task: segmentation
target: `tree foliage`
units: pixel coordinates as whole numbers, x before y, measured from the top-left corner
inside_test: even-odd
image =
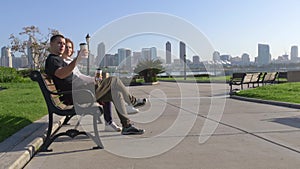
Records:
[[[17,36],[13,34],[10,35],[10,37],[11,51],[14,53],[18,52],[27,57],[27,58],[32,57],[28,59],[33,61],[33,65],[27,65],[31,68],[36,69],[40,69],[45,61],[46,58],[48,54],[49,46],[49,37],[55,34],[59,34],[58,30],[48,28],[48,32],[47,35],[42,34],[37,26],[26,26],[28,27],[23,27],[21,32]],[[32,53],[29,57],[28,49],[31,49]]]
[[[161,61],[157,59],[155,60],[151,59],[153,60],[145,59],[147,60],[143,60],[138,63],[136,68],[135,68],[134,72],[144,77],[145,82],[156,82],[157,80],[156,81],[157,74],[162,73],[165,71]]]

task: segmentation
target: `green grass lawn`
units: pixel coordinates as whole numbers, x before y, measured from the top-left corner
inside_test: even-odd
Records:
[[[0,83],[0,88],[2,88],[0,91],[0,143],[5,139],[21,129],[26,126],[39,119],[48,113],[44,99],[37,83],[36,82],[32,82],[29,80],[25,83]]]
[[[293,83],[285,83],[270,85],[263,86],[261,87],[253,88],[245,90],[241,90],[240,92],[236,93],[236,95],[246,97],[256,98],[266,100],[270,100],[286,102],[295,103],[300,103],[300,82],[295,82]]]

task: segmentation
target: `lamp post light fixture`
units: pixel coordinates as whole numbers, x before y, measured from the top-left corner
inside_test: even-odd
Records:
[[[89,68],[90,70],[90,48],[89,50],[90,46],[89,48],[90,44],[89,46],[90,38],[91,38],[89,34],[87,34],[86,37],[85,37],[88,48],[88,52],[87,63],[87,74],[88,76],[90,72]]]

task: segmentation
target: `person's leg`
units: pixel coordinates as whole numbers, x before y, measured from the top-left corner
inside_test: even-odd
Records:
[[[118,95],[117,92],[120,92],[123,96],[124,101],[128,104],[132,104],[132,103],[135,99],[135,97],[131,96],[125,86],[120,79],[115,77],[111,77],[111,87],[112,95],[115,91],[116,93],[115,97],[116,96]]]
[[[112,122],[112,115],[111,106],[111,102],[102,102],[101,105],[103,105],[104,114],[104,118],[106,123],[109,124]]]
[[[105,131],[115,131],[119,132],[123,129],[117,125],[112,119],[112,117],[111,102],[99,102],[103,107],[104,112],[105,126]]]
[[[121,92],[124,98],[124,100],[129,106],[131,105],[135,107],[145,105],[146,101],[146,99],[145,98],[141,99],[138,99],[130,94],[120,79],[116,77],[109,77],[105,79],[104,79],[98,84],[98,88],[96,90],[96,98],[98,99],[102,97],[104,95],[108,93],[106,92],[112,91],[116,91]]]
[[[133,126],[128,118],[126,113],[125,104],[122,93],[118,92],[113,92],[110,94],[105,95],[102,99],[109,99],[113,100],[113,102],[115,106],[116,110],[122,125],[123,126],[122,131],[121,133],[124,135],[138,134],[142,134],[146,131],[142,129],[139,129]]]
[[[112,117],[111,102],[104,102],[103,108],[104,110],[105,127],[105,131],[115,131],[120,132],[122,129],[122,127],[119,127],[112,119]]]
[[[125,105],[125,101],[127,104],[131,104],[137,100],[136,98],[130,95],[124,85],[119,79],[114,77],[109,77],[111,78],[104,79],[96,90],[96,97],[98,101],[112,101],[114,104],[121,123],[123,127],[122,132],[122,134],[143,134],[145,130],[135,128],[130,122],[129,117],[128,119]]]
[[[114,97],[113,94],[110,92],[109,92],[105,95],[99,99],[98,98],[98,102],[100,100],[105,102],[109,102],[112,101],[114,103],[116,110],[117,113],[121,123],[123,127],[127,127],[130,123],[130,121],[128,117],[126,115],[126,110],[122,94],[119,92],[112,92],[114,93]]]
[[[112,88],[113,92],[115,90],[119,90],[122,94],[124,97],[125,102],[127,103],[129,108],[131,107],[131,109],[135,109],[136,110],[134,107],[142,106],[145,105],[146,101],[146,98],[139,98],[139,99],[135,97],[129,93],[125,86],[119,78],[116,78],[112,80],[113,84],[112,82]]]

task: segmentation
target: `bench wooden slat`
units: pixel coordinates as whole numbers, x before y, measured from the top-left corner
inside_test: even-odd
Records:
[[[57,92],[57,90],[54,83],[52,79],[45,74],[41,74],[42,77],[45,82],[46,86],[48,90],[53,92]],[[64,104],[60,99],[61,96],[60,95],[56,95],[52,94],[50,95],[55,106],[57,106],[61,108],[61,109],[65,109],[69,107],[71,106],[69,106]]]

